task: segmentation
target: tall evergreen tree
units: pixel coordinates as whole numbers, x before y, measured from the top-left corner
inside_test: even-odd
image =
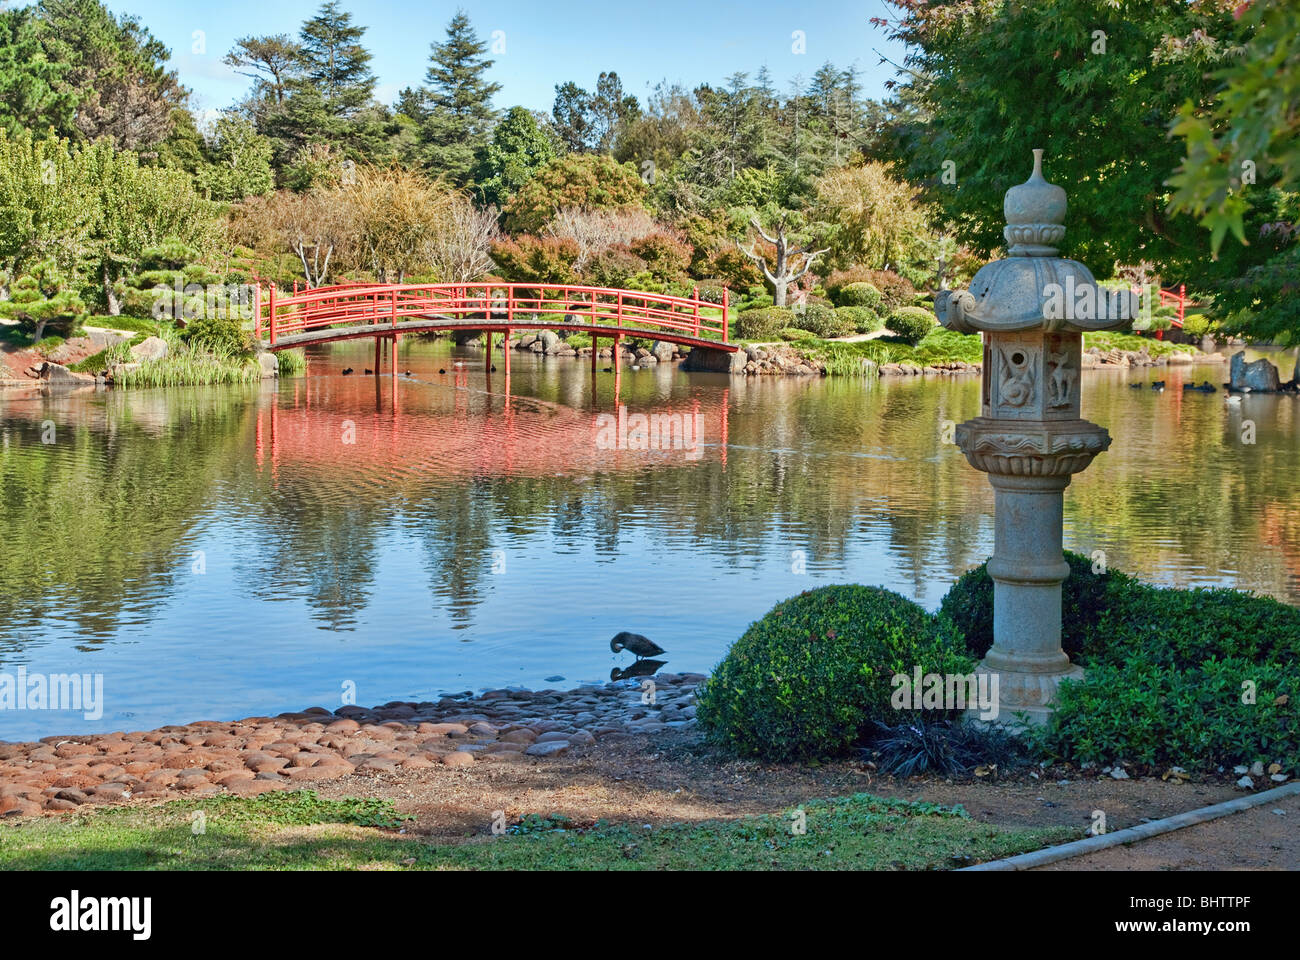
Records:
[[[77,102],[70,128],[57,130],[60,134],[87,141],[109,136],[120,150],[149,150],[167,137],[172,128],[174,108],[185,105],[189,93],[179,82],[175,71],[167,69],[170,51],[132,16],[115,17],[99,0],[41,0],[37,8],[45,59],[66,67],[56,88]]]
[[[340,9],[336,0],[328,0],[301,28],[297,45],[282,38],[263,38],[251,48],[242,40],[229,57],[254,60],[259,74],[253,98],[260,96],[263,109],[250,111],[259,122],[257,131],[272,138],[275,166],[282,171],[282,177],[300,187],[310,185],[313,177],[303,177],[303,159],[309,151],[317,161],[325,147],[339,160],[377,160],[387,155],[387,110],[372,99],[377,80],[370,66],[372,56],[361,42],[366,28],[354,25],[351,14]],[[299,169],[291,174],[286,172],[291,166]],[[277,93],[277,83],[284,85]]]
[[[555,86],[555,98],[552,109],[553,124],[566,152],[583,152],[593,148],[595,123],[591,95],[571,80]]]
[[[62,87],[61,81],[69,65],[48,58],[40,37],[38,21],[32,8],[0,10],[0,127],[12,134],[22,129],[42,130],[50,127],[64,131],[71,127],[76,100],[72,92]]]
[[[533,177],[538,170],[556,155],[554,144],[529,111],[522,106],[511,108],[493,132],[491,143],[482,151],[474,175],[475,189],[485,203],[500,206]]]
[[[475,161],[476,153],[487,146],[488,138],[497,115],[492,106],[492,97],[502,88],[485,76],[495,61],[486,58],[487,44],[480,40],[465,13],[459,10],[446,28],[446,41],[431,45],[431,62],[426,77],[428,87],[428,113],[423,121],[421,135],[427,166],[432,172],[445,175],[456,184],[468,183]]]
[[[370,67],[372,56],[361,43],[366,28],[353,25],[351,14],[340,10],[336,0],[327,0],[316,15],[303,24],[300,35],[300,59],[303,73],[298,83],[308,85],[319,93],[322,105],[331,118],[347,120],[367,106],[372,100],[376,79]]]

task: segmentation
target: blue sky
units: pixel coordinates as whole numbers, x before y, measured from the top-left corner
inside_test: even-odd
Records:
[[[867,20],[887,12],[881,0],[814,0],[800,5],[774,0],[735,2],[664,0],[469,0],[459,4],[467,11],[481,38],[491,40],[495,30],[506,51],[496,55],[491,77],[503,86],[495,101],[499,108],[520,104],[533,109],[550,109],[555,84],[570,79],[591,90],[600,71],[617,70],[627,91],[643,99],[658,80],[719,83],[737,69],[753,73],[765,63],[782,91],[797,74],[807,79],[827,59],[842,67],[857,65],[866,94],[879,97],[894,68],[880,64],[876,49],[898,61],[903,51]],[[319,7],[319,0],[215,0],[205,3],[170,0],[106,0],[114,12],[136,14],[172,51],[172,63],[194,95],[192,105],[198,113],[225,108],[244,94],[249,82],[220,63],[239,36],[297,32],[302,21]],[[431,40],[440,40],[458,4],[439,0],[343,0],[342,5],[367,31],[364,41],[373,54],[380,100],[391,102],[401,87],[423,83]],[[806,53],[792,53],[794,31],[804,32]],[[206,52],[195,53],[195,31],[201,31]]]

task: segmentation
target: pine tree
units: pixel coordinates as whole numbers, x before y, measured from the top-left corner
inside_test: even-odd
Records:
[[[302,76],[298,83],[309,85],[319,93],[322,106],[331,119],[346,121],[371,102],[376,79],[369,65],[373,56],[359,43],[365,32],[365,27],[353,26],[351,14],[340,10],[336,0],[327,0],[314,17],[304,23],[300,33]]]
[[[431,45],[431,63],[426,76],[428,85],[428,113],[422,124],[421,137],[427,168],[459,184],[467,184],[475,162],[476,153],[487,146],[489,134],[497,115],[491,104],[492,97],[501,89],[499,84],[489,81],[485,74],[495,61],[485,58],[488,48],[478,37],[465,13],[459,10],[446,29],[446,41]]]

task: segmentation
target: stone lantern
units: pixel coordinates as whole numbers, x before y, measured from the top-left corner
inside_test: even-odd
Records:
[[[1046,721],[1059,682],[1082,676],[1082,669],[1072,665],[1061,647],[1062,583],[1069,573],[1062,549],[1063,493],[1073,474],[1083,471],[1111,443],[1107,430],[1080,417],[1082,332],[1128,326],[1136,308],[1129,290],[1103,296],[1089,270],[1079,262],[1055,256],[1065,232],[1066,193],[1041,176],[1042,151],[1035,149],[1031,178],[1005,193],[1004,209],[1009,257],[986,264],[973,278],[968,291],[940,291],[935,300],[939,323],[961,333],[983,333],[982,415],[956,426],[955,440],[973,467],[987,473],[995,492],[995,549],[987,569],[994,582],[994,643],[977,672],[998,674],[999,712],[1009,718],[1019,714],[1033,724]]]

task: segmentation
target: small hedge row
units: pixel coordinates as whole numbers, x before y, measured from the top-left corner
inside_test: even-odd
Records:
[[[889,315],[886,326],[903,341],[914,347],[932,330],[938,325],[934,314],[925,308],[909,306],[899,308]]]
[[[1071,574],[1063,585],[1062,648],[1087,671],[1082,681],[1062,684],[1051,720],[1030,735],[1040,752],[1066,760],[1100,762],[1120,760],[1197,768],[1277,761],[1300,773],[1300,678],[1292,665],[1300,660],[1300,609],[1255,594],[1227,589],[1154,588],[1118,571],[1094,573],[1089,558],[1066,552]],[[983,658],[993,641],[993,584],[983,564],[962,576],[941,603],[940,616],[951,619],[963,634],[971,655]]]
[[[1076,762],[1120,761],[1200,768],[1277,761],[1293,776],[1300,768],[1300,609],[1254,594],[1225,589],[1154,588],[1118,571],[1095,572],[1088,557],[1066,552],[1071,573],[1063,585],[1063,647],[1086,671],[1084,680],[1063,682],[1051,720],[1023,735],[1038,755]],[[865,586],[827,586],[784,601],[745,631],[700,690],[698,717],[707,736],[735,752],[776,762],[840,754],[900,718],[889,702],[894,673],[968,674],[993,643],[993,584],[983,564],[958,579],[934,616],[896,593]],[[931,710],[914,719],[936,718]]]

